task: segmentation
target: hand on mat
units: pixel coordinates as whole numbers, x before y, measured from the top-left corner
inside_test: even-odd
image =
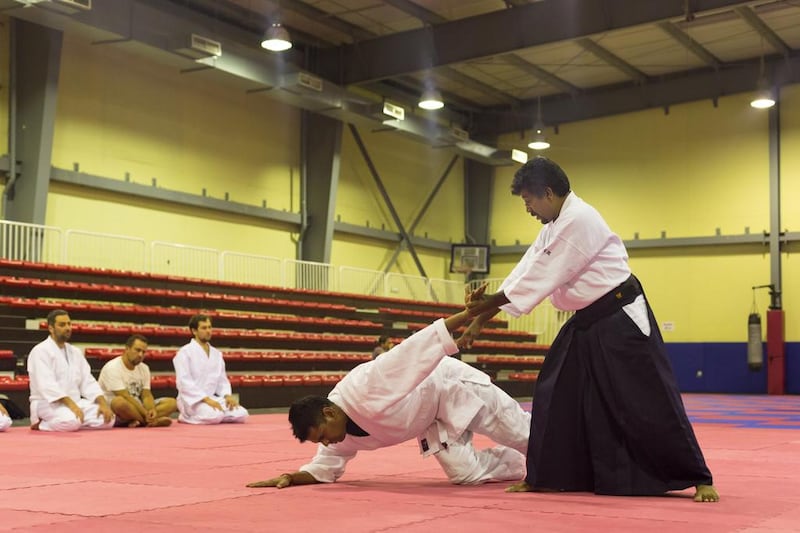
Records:
[[[267,480],[249,483],[247,487],[255,488],[266,487],[275,487],[281,489],[289,486],[292,484],[292,480],[291,476],[287,474],[280,475],[281,476]]]

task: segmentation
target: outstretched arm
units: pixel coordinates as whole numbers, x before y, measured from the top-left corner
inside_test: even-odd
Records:
[[[320,483],[310,474],[303,471],[298,471],[293,473],[284,473],[277,477],[267,480],[254,482],[247,484],[247,487],[255,488],[266,487],[274,487],[280,489],[295,485],[300,485],[315,484]]]

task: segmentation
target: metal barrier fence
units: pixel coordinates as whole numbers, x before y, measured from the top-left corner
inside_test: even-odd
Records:
[[[329,264],[239,253],[159,241],[150,242],[149,250],[144,239],[75,230],[66,230],[66,238],[62,239],[62,230],[58,228],[0,220],[0,257],[7,259],[146,272],[183,277],[217,280],[291,288],[399,298],[418,301],[460,304],[464,301],[464,283],[454,280],[436,279],[343,266],[337,268]],[[572,313],[557,310],[547,300],[527,315],[517,318],[501,313],[500,318],[508,321],[509,329],[537,334],[540,343],[549,344]],[[503,279],[493,278],[469,283],[465,286],[471,290],[483,283],[488,283],[487,292],[496,292]]]
[[[84,266],[140,272],[147,271],[148,258],[146,241],[144,239],[76,230],[67,230],[65,234],[63,260],[68,265]]]
[[[0,257],[9,260],[31,261],[45,263],[62,263],[62,234],[61,229],[47,226],[32,224],[7,221],[0,221]]]
[[[184,245],[159,241],[152,241],[151,246],[151,252],[150,273],[215,280],[219,279],[220,252],[215,249]]]

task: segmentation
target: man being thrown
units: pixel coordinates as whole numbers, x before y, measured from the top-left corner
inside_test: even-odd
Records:
[[[221,352],[209,344],[213,333],[211,319],[207,315],[199,314],[190,318],[189,327],[194,338],[179,350],[173,360],[176,376],[178,395],[179,422],[194,424],[216,424],[228,422],[242,423],[248,416],[248,411],[240,405],[232,393],[232,389],[226,374],[225,364]]]
[[[289,419],[297,440],[319,443],[315,457],[296,472],[283,474],[268,480],[251,483],[250,487],[283,487],[337,481],[344,473],[346,464],[361,450],[371,450],[418,438],[423,456],[434,454],[452,484],[479,484],[484,482],[517,480],[524,475],[530,416],[519,404],[491,382],[486,374],[450,356],[459,351],[450,334],[467,320],[467,313],[463,311],[444,319],[440,319],[375,359],[357,366],[340,381],[327,397],[310,396],[294,402],[290,408]],[[487,435],[500,445],[477,452],[472,443],[472,433]]]
[[[612,495],[655,495],[696,486],[695,502],[714,502],[720,500],[685,411],[657,323],[639,281],[631,273],[624,244],[610,229],[598,212],[572,192],[566,173],[548,158],[538,157],[521,166],[512,180],[512,194],[521,196],[527,212],[545,225],[535,241],[496,292],[467,303],[470,315],[476,317],[457,343],[468,348],[486,321],[502,309],[514,316],[528,313],[549,295],[556,308],[577,311],[555,338],[537,380],[525,480],[509,489],[512,493],[533,490],[589,491]]]
[[[49,337],[35,346],[28,356],[27,367],[30,380],[30,409],[31,429],[46,431],[75,431],[82,428],[91,429],[102,429],[111,428],[114,423],[114,416],[99,385],[91,373],[90,366],[80,350],[67,342],[71,336],[71,322],[68,313],[63,310],[52,310],[47,317]]]
[[[148,365],[143,362],[147,349],[147,340],[143,335],[132,335],[127,341],[124,353],[106,363],[101,370],[98,381],[115,413],[117,426],[138,427],[144,426],[151,427],[169,426],[171,422],[170,415],[177,410],[175,398],[154,399],[150,386],[150,371]]]

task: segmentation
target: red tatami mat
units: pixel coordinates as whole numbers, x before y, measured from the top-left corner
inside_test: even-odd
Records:
[[[502,492],[507,483],[464,488],[449,485],[434,459],[419,458],[415,442],[359,455],[351,464],[344,478],[335,484],[294,487],[282,490],[246,488],[245,483],[291,471],[311,457],[315,446],[294,441],[285,414],[252,415],[246,424],[203,427],[174,424],[170,428],[85,431],[69,434],[47,434],[16,426],[0,434],[0,531],[226,532],[261,531],[425,532],[545,531],[549,532],[622,531],[784,532],[800,530],[800,429],[776,429],[752,424],[724,423],[715,415],[710,423],[695,418],[695,429],[722,497],[718,504],[692,503],[691,490],[663,497],[602,497],[587,493],[509,494]],[[718,408],[719,396],[688,395],[689,416]],[[800,397],[783,397],[779,408],[799,413]],[[766,401],[757,397],[734,397],[727,404],[747,406]],[[481,437],[477,442],[483,447],[489,442]]]

